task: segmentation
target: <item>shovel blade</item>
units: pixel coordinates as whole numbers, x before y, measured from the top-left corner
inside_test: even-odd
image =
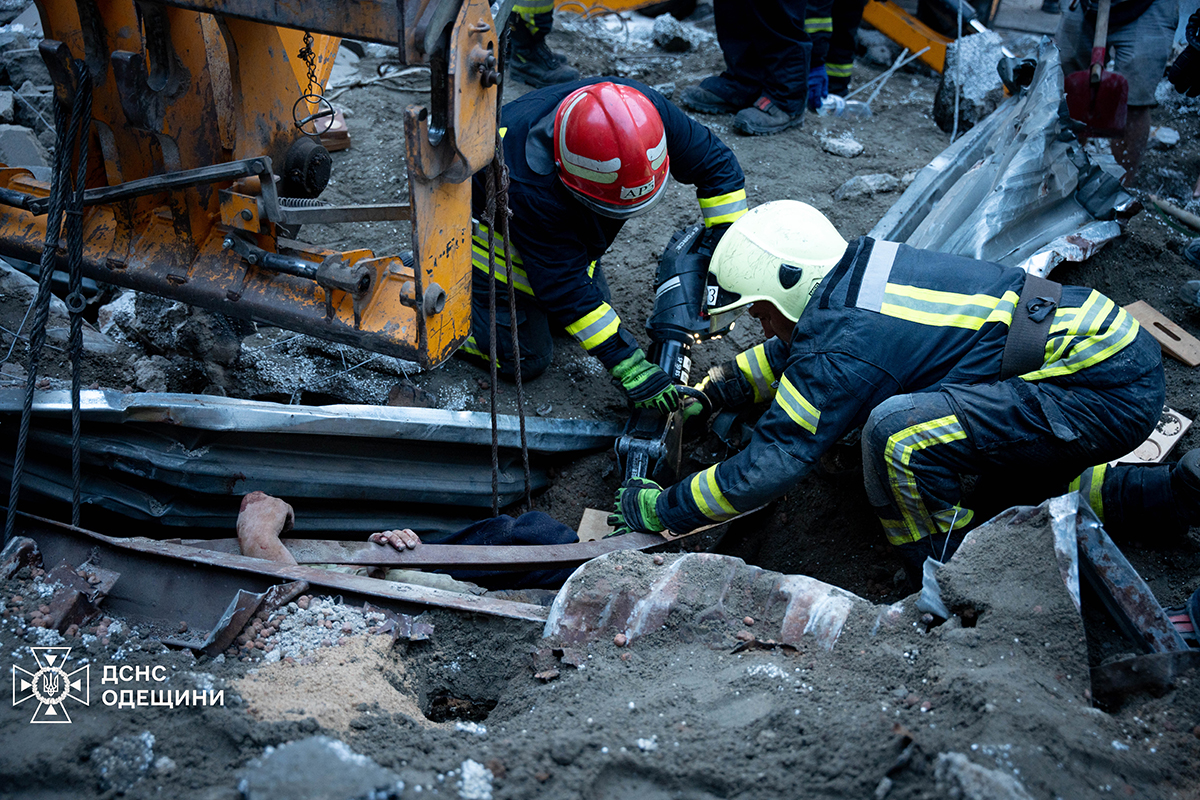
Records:
[[[1081,134],[1085,137],[1118,137],[1124,134],[1127,116],[1128,84],[1126,77],[1116,72],[1102,71],[1099,84],[1092,85],[1090,71],[1082,70],[1067,75],[1064,83],[1069,112],[1071,118],[1088,126]]]

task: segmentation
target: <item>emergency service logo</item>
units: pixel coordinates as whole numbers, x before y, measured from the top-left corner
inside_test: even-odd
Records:
[[[90,664],[69,671],[68,662],[72,647],[30,647],[38,669],[34,673],[15,665],[12,669],[13,707],[18,706],[31,699],[37,699],[37,705],[30,722],[36,724],[67,724],[71,722],[66,706],[68,700],[88,706],[90,697]]]

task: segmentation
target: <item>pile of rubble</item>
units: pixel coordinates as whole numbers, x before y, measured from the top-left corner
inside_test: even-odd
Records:
[[[354,608],[337,602],[332,598],[304,595],[280,609],[269,612],[258,612],[244,631],[225,652],[225,656],[239,656],[246,661],[260,655],[265,662],[303,663],[317,648],[344,645],[349,637],[384,633],[383,626],[387,616],[381,611]]]

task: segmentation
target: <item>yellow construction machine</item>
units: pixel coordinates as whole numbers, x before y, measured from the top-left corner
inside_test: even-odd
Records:
[[[36,0],[46,39],[42,46],[60,103],[70,100],[72,60],[84,61],[92,80],[89,152],[83,214],[83,273],[96,280],[177,299],[190,304],[431,365],[442,362],[467,337],[470,326],[471,175],[493,159],[496,141],[500,38],[512,0],[324,0],[313,2],[259,0]],[[315,199],[328,181],[331,160],[314,136],[331,121],[332,109],[320,95],[342,37],[398,46],[401,63],[430,67],[432,88],[428,105],[410,105],[403,114],[410,200],[406,204],[332,206]],[[38,263],[43,249],[50,187],[25,169],[0,166],[0,254]],[[412,224],[412,259],[357,250],[338,252],[308,248],[288,239],[297,224],[407,219]],[[65,246],[60,243],[56,266],[66,265]]]

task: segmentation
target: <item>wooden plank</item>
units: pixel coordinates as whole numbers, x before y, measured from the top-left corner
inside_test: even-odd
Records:
[[[591,508],[585,508],[578,530],[579,542],[597,541],[611,534],[614,529],[606,522],[609,512]]]
[[[1200,366],[1200,341],[1144,301],[1139,301],[1123,307],[1158,340],[1164,352],[1191,367]]]
[[[1110,465],[1125,464],[1145,464],[1162,462],[1178,443],[1191,425],[1193,421],[1171,408],[1164,406],[1161,417],[1147,439],[1132,452],[1109,463]]]

